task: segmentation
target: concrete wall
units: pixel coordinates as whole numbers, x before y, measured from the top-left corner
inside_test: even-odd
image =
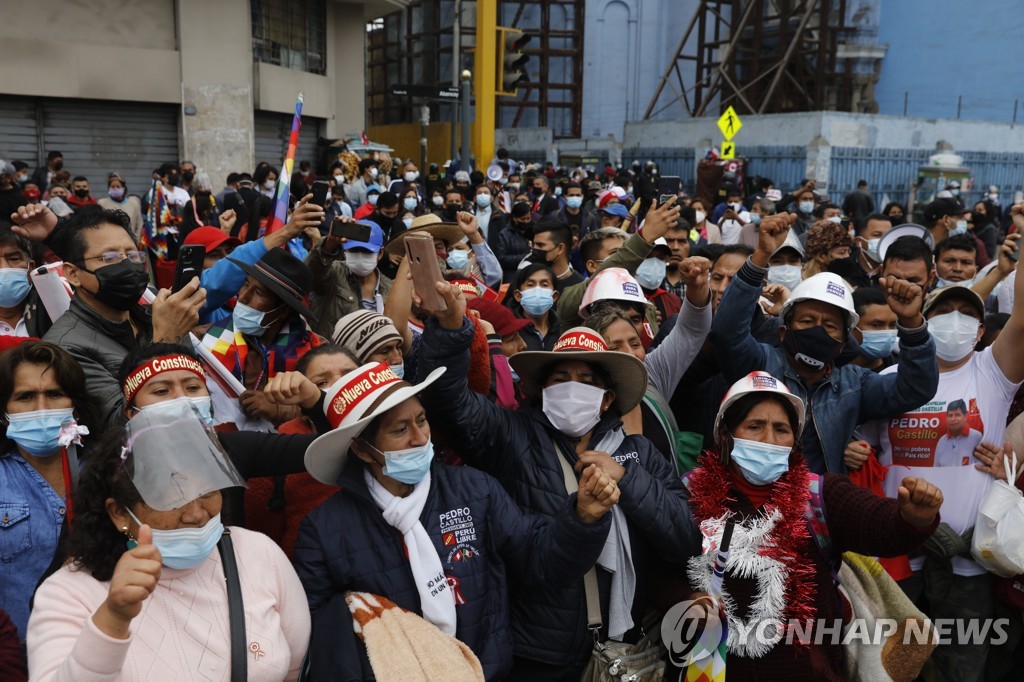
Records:
[[[367,0],[363,3],[332,0],[327,4],[327,68],[324,76],[253,62],[250,0],[0,0],[0,40],[5,46],[4,66],[0,74],[0,97],[5,93],[30,96],[169,103],[181,105],[180,153],[207,171],[217,186],[228,171],[253,167],[253,110],[292,113],[298,90],[305,91],[304,115],[326,119],[326,135],[333,138],[365,128],[365,21],[404,6],[406,0]],[[185,108],[196,113],[184,115]]]
[[[961,119],[1012,121],[1014,99],[1021,98],[1019,120],[1024,120],[1024,74],[1013,57],[1007,58],[1024,32],[1024,14],[1019,0],[986,0],[982,2],[965,2],[957,0],[875,0],[881,4],[879,42],[889,44],[889,50],[883,62],[876,94],[880,113],[898,115],[904,114],[904,94],[907,94],[909,116],[956,118],[958,94],[963,97]]]
[[[697,0],[588,0],[585,6],[584,29],[584,77],[582,133],[584,137],[604,137],[611,134],[619,139],[623,133],[623,121],[641,119],[661,77],[698,5]],[[681,116],[681,105],[665,114]]]

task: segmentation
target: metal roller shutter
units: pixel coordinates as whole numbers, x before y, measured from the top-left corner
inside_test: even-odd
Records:
[[[39,142],[37,138],[36,102],[28,98],[10,97],[5,96],[0,99],[0,158],[10,161],[21,160],[28,164],[33,170],[44,161],[45,154],[40,158]]]
[[[254,117],[255,159],[256,163],[266,161],[276,168],[280,167],[283,163],[291,130],[293,115],[262,111],[256,111]],[[296,156],[296,169],[300,161],[310,161],[316,170],[319,166],[319,153],[317,142],[322,133],[324,120],[303,116]]]
[[[107,101],[42,99],[43,119],[42,141],[45,150],[57,149],[64,154],[64,167],[74,175],[83,175],[89,178],[93,196],[98,197],[105,193],[108,172],[116,171],[125,177],[131,194],[144,195],[152,181],[152,171],[165,162],[178,163],[178,107],[174,105]]]

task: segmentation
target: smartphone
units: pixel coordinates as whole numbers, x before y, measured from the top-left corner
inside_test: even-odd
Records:
[[[413,234],[405,237],[404,243],[412,275],[414,288],[422,301],[424,309],[433,312],[447,310],[447,305],[442,295],[436,291],[435,284],[442,280],[437,254],[435,250],[433,237],[428,234]]]
[[[313,196],[310,203],[318,206],[323,207],[326,201],[329,190],[330,190],[329,183],[325,181],[314,181],[312,189]]]
[[[371,236],[371,230],[370,226],[350,221],[343,221],[340,217],[334,219],[331,226],[330,235],[337,238],[344,238],[351,241],[368,242]]]
[[[205,247],[201,245],[184,245],[180,247],[176,261],[175,271],[172,289],[172,293],[180,291],[193,277],[201,276],[206,253]]]
[[[682,188],[681,180],[679,176],[661,176],[658,181],[658,187],[657,191],[658,199],[658,206],[663,205],[668,199],[673,197],[678,198],[680,192]]]

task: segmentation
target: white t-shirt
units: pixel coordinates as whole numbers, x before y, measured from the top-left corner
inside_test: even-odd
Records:
[[[745,211],[739,213],[740,220],[738,221],[732,219],[726,220],[722,220],[719,226],[723,244],[728,245],[735,244],[739,242],[742,230],[742,226],[750,222],[749,213]]]
[[[27,328],[24,315],[18,321],[14,327],[12,327],[4,321],[0,321],[0,335],[9,336],[19,336],[26,337],[30,336],[27,330]]]
[[[191,199],[187,191],[179,187],[174,187],[169,190],[161,184],[161,190],[167,203],[171,206],[178,208],[184,207]],[[147,194],[147,206],[152,202],[152,188]]]
[[[879,462],[889,467],[884,486],[887,495],[895,499],[900,482],[907,476],[922,478],[938,486],[942,491],[944,499],[940,517],[959,534],[974,526],[979,505],[984,499],[993,480],[990,475],[974,468],[979,462],[973,455],[974,446],[983,441],[1003,445],[1006,419],[1011,401],[1020,385],[1009,381],[996,363],[991,346],[980,352],[975,352],[969,361],[954,371],[940,373],[938,389],[934,398],[916,410],[896,417],[872,422],[862,430],[866,439],[877,447]],[[947,404],[961,399],[967,407],[967,424],[962,434],[952,438],[946,423]],[[954,574],[966,576],[981,575],[986,571],[972,560],[954,556],[952,563]],[[911,560],[913,570],[919,570],[924,562],[923,557]],[[895,364],[880,373],[888,374],[898,370]]]

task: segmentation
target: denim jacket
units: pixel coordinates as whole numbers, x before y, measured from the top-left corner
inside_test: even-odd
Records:
[[[29,618],[29,602],[41,577],[53,560],[66,510],[64,500],[41,475],[15,451],[0,456],[0,608],[7,612],[18,631],[19,641],[24,642]]]
[[[899,328],[900,354],[898,372],[881,376],[867,369],[853,365],[835,366],[809,397],[803,381],[791,363],[785,350],[757,342],[751,335],[750,320],[762,289],[766,272],[748,260],[729,284],[714,318],[709,338],[728,386],[753,371],[763,370],[782,380],[791,391],[809,406],[801,445],[809,461],[824,461],[827,472],[848,473],[843,460],[844,450],[858,424],[909,412],[929,401],[938,389],[938,373],[934,343],[925,326],[915,329]],[[815,429],[819,439],[808,438],[809,429]]]

